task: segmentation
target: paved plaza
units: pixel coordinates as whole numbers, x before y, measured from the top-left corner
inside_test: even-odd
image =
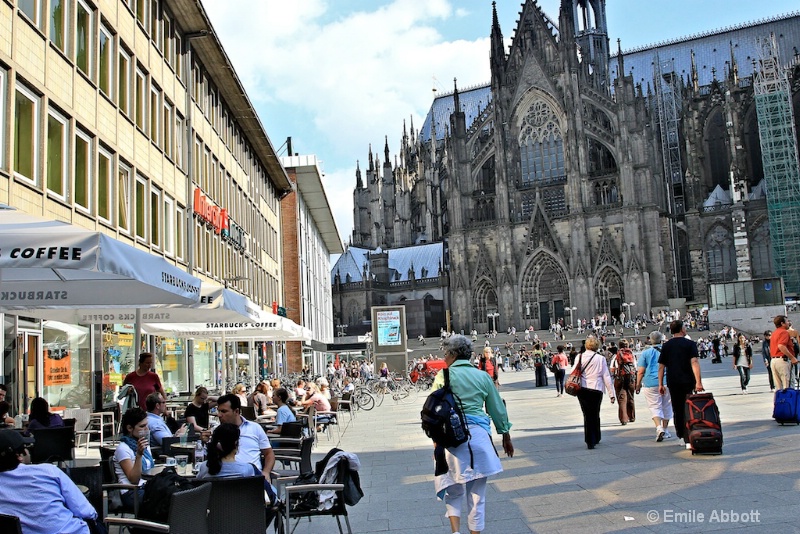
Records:
[[[740,394],[739,379],[729,357],[717,365],[701,359],[704,385],[718,400],[724,431],[724,454],[720,456],[696,456],[676,445],[676,439],[655,442],[654,427],[642,397],[637,395],[637,420],[626,426],[619,425],[615,407],[604,398],[601,415],[604,438],[594,451],[588,450],[583,442],[581,414],[577,399],[567,396],[556,398],[553,376],[549,374],[549,387],[534,388],[532,371],[500,373],[501,393],[508,405],[516,454],[511,460],[502,456],[504,472],[491,478],[488,486],[486,533],[511,534],[537,532],[616,532],[620,531],[687,532],[714,531],[799,532],[797,509],[800,469],[797,456],[799,427],[778,425],[771,419],[772,399],[759,350],[748,395]],[[444,504],[434,497],[432,446],[420,429],[419,414],[424,395],[413,405],[396,405],[389,399],[369,412],[359,412],[353,422],[342,421],[341,449],[357,453],[362,463],[361,478],[365,496],[349,513],[354,532],[450,533],[449,523],[444,516]],[[333,518],[317,518],[311,523],[301,521],[297,533],[329,532],[336,529]],[[313,458],[318,459],[338,441],[321,435]],[[499,436],[495,436],[495,445],[501,450]]]

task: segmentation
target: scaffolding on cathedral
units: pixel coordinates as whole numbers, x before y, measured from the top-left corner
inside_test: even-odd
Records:
[[[678,85],[678,77],[675,73],[673,59],[661,61],[657,53],[654,59],[654,82],[656,94],[656,103],[660,131],[663,163],[665,171],[665,182],[669,217],[674,293],[676,297],[692,298],[691,265],[687,254],[688,248],[681,238],[678,228],[679,223],[683,221],[686,209],[680,145],[679,128],[680,91]]]
[[[760,68],[754,72],[754,88],[763,166],[767,187],[767,205],[775,271],[783,278],[785,291],[789,295],[800,295],[800,195],[800,170],[789,80],[786,70],[780,65],[777,42],[773,33],[769,38],[756,39],[760,55]]]

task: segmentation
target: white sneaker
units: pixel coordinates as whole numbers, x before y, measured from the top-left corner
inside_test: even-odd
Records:
[[[685,449],[688,450],[692,450],[692,447],[690,443],[686,443],[685,445]]]
[[[664,438],[665,434],[665,433],[662,429],[658,429],[657,432],[656,442],[662,442]]]
[[[670,439],[673,437],[669,431],[665,429],[664,432],[664,439]]]

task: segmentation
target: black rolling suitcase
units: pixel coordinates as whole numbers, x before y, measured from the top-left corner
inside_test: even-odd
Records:
[[[723,436],[721,428],[721,422],[718,408],[712,394],[704,392],[688,395],[685,405],[685,415],[687,438],[691,446],[692,454],[722,454]]]

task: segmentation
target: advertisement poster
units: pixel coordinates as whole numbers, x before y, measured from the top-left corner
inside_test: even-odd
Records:
[[[44,386],[66,385],[71,383],[71,356],[67,350],[66,355],[58,359],[53,358],[49,353],[49,351],[45,351],[43,375],[44,374]]]
[[[377,311],[377,333],[378,337],[377,341],[378,345],[385,346],[397,346],[401,345],[401,337],[400,333],[401,329],[400,310]]]

